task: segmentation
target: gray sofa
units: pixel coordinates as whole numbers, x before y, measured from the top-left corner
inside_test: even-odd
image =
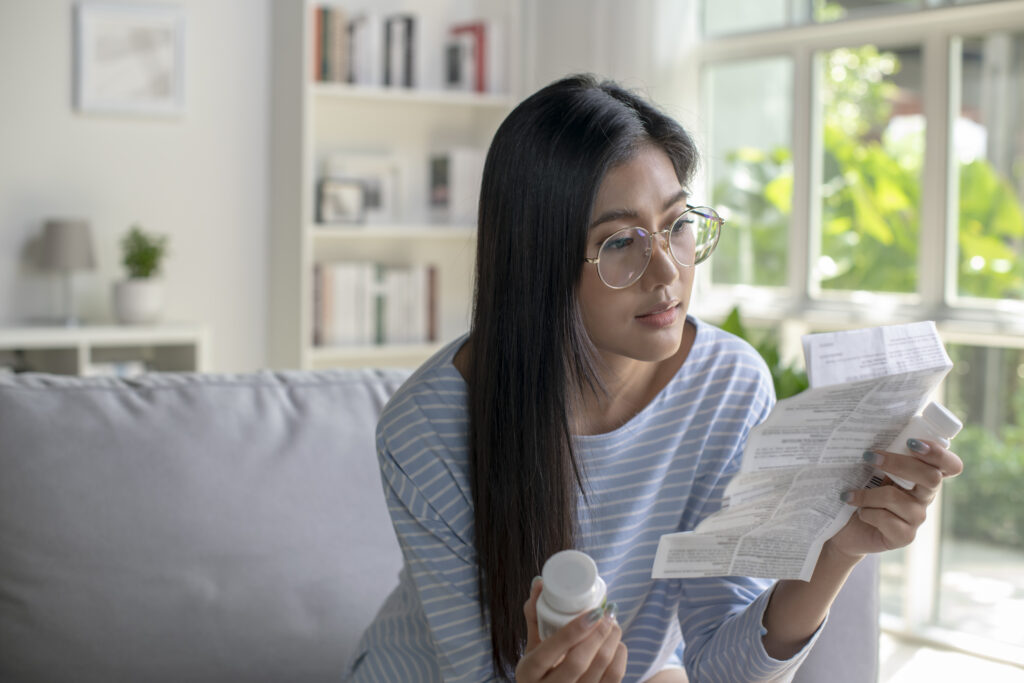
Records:
[[[402,370],[364,370],[223,375],[153,374],[134,380],[34,375],[0,377],[0,682],[337,681],[362,631],[396,581],[401,559],[382,495],[373,444],[374,423],[382,405],[409,373]],[[862,683],[875,680],[877,665],[877,565],[871,562],[858,568],[833,611],[827,630],[796,680]]]

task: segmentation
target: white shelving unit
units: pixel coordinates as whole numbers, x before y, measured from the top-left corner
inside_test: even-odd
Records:
[[[475,225],[437,224],[428,212],[428,157],[432,151],[452,146],[487,147],[497,127],[518,100],[523,17],[526,0],[354,0],[348,1],[276,0],[272,5],[272,173],[268,355],[270,367],[312,369],[347,366],[416,366],[443,344],[468,329],[475,253]],[[480,93],[447,91],[431,81],[418,88],[372,86],[314,82],[312,75],[314,9],[324,4],[353,13],[364,10],[383,15],[404,11],[418,14],[426,28],[420,54],[436,55],[439,73],[443,47],[437,36],[451,23],[485,18],[501,23],[508,93]],[[363,260],[396,265],[431,264],[437,268],[437,344],[336,347],[318,347],[313,344],[313,264],[345,260]],[[393,223],[367,225],[318,225],[315,221],[316,188],[324,155],[343,151],[388,152],[400,161],[399,215]]]
[[[20,367],[38,372],[77,375],[88,374],[93,366],[132,362],[143,362],[147,370],[173,372],[208,372],[208,331],[202,326],[169,324],[154,326],[11,327],[0,329],[0,367]]]

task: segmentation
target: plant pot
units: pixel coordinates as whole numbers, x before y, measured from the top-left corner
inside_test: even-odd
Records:
[[[157,279],[149,278],[133,278],[114,283],[113,292],[113,305],[115,318],[121,324],[144,324],[156,322],[160,318],[163,308],[163,282]]]

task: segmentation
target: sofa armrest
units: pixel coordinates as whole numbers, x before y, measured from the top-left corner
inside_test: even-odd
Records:
[[[876,554],[867,557],[854,569],[830,610],[829,620],[814,647],[793,679],[795,683],[872,683],[877,681],[879,662],[879,592],[878,585],[880,556]]]

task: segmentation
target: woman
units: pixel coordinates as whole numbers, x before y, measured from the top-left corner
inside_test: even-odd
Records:
[[[498,129],[486,159],[480,203],[475,302],[471,332],[436,354],[393,396],[378,425],[378,447],[386,495],[406,561],[400,583],[368,630],[353,662],[353,680],[404,681],[464,680],[573,681],[746,681],[785,678],[800,665],[846,577],[864,554],[909,544],[944,476],[960,472],[959,458],[935,444],[915,458],[883,453],[879,467],[916,483],[909,493],[891,485],[847,494],[859,513],[823,549],[811,582],[768,581],[737,577],[690,580],[653,580],[649,576],[658,539],[664,533],[690,529],[718,508],[750,430],[765,419],[775,401],[767,368],[748,344],[688,315],[695,266],[712,253],[722,222],[709,208],[690,208],[687,186],[698,161],[694,145],[682,127],[636,96],[610,83],[578,75],[553,83],[519,104]],[[542,643],[537,636],[535,604],[542,585],[535,578],[548,555],[573,546],[594,556],[613,604],[575,620]]]

